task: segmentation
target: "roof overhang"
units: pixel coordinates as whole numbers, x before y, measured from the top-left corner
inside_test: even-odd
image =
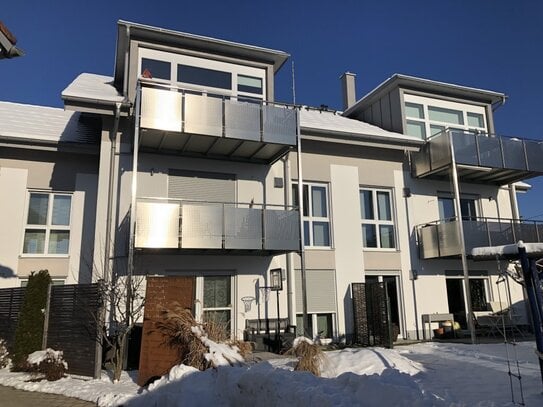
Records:
[[[115,68],[115,84],[120,90],[125,69],[126,60],[125,56],[131,40],[137,40],[174,47],[206,52],[224,56],[243,59],[273,65],[276,73],[286,61],[290,55],[282,51],[275,50],[218,39],[187,33],[120,20],[118,20],[118,29]]]
[[[0,59],[7,58],[11,58],[24,55],[24,52],[15,46],[17,41],[15,37],[0,20]]]
[[[400,74],[394,74],[356,102],[353,106],[349,107],[343,114],[345,116],[350,116],[370,106],[383,95],[397,88],[429,93],[444,96],[468,100],[493,105],[500,105],[504,103],[507,97],[505,94],[498,92],[469,87]]]

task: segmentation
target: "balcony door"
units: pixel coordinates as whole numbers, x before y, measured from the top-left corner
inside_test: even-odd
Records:
[[[456,216],[455,203],[453,198],[449,197],[438,197],[438,205],[440,220],[453,220]],[[475,220],[477,216],[476,205],[476,198],[461,198],[460,201],[461,211],[461,215],[463,220]]]

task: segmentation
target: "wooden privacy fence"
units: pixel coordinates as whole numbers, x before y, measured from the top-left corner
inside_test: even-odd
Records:
[[[86,376],[98,377],[101,365],[101,348],[98,321],[102,311],[100,289],[98,284],[82,284],[78,285],[64,285],[50,286],[44,325],[44,346],[63,351],[64,357],[68,364],[68,373]],[[8,347],[12,347],[17,323],[26,288],[9,288],[0,290],[0,336],[8,342]]]

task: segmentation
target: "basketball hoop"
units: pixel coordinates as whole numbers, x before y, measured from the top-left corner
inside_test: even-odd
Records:
[[[241,300],[244,304],[244,310],[245,312],[249,312],[251,309],[251,305],[253,300],[254,302],[255,298],[256,297],[250,296],[244,296],[246,297],[242,297]]]
[[[262,298],[263,296],[266,303],[267,301],[268,303],[270,294],[271,290],[271,287],[260,287],[260,294]]]

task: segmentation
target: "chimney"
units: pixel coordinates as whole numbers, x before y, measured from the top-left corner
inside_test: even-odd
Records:
[[[354,105],[356,101],[356,97],[355,82],[356,74],[348,72],[343,73],[340,78],[342,86],[343,110],[346,110],[350,107]]]

